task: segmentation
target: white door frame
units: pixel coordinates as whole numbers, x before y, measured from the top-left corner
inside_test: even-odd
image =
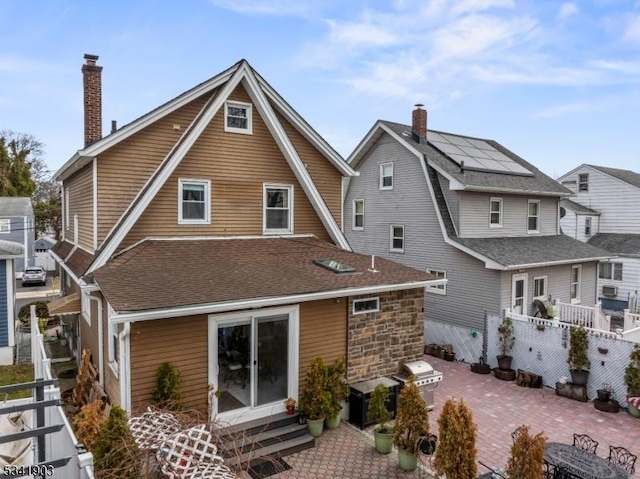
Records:
[[[511,310],[516,313],[526,315],[527,311],[527,299],[528,275],[529,274],[525,273],[512,274],[512,282],[511,305]],[[522,311],[517,311],[515,303],[516,299],[516,281],[523,281]]]
[[[268,416],[285,411],[284,400],[260,406],[242,408],[218,414],[214,393],[218,390],[218,326],[223,325],[244,319],[249,319],[252,324],[252,333],[254,320],[261,317],[289,314],[288,333],[288,397],[298,398],[299,354],[299,305],[285,307],[269,308],[230,313],[210,315],[208,319],[209,349],[208,372],[210,415],[209,420],[227,424],[240,423]],[[251,383],[249,387],[255,387]]]

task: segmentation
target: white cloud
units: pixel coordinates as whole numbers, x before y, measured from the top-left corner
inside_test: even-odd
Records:
[[[396,33],[381,26],[364,23],[340,23],[330,20],[328,22],[331,28],[331,40],[336,43],[346,48],[361,47],[371,48],[375,47],[384,46],[400,43],[401,39]]]
[[[558,11],[557,18],[562,20],[577,14],[579,10],[578,6],[574,3],[563,3]]]
[[[635,44],[640,44],[640,14],[635,14],[628,17],[627,23],[624,30],[622,34],[622,39],[627,42]]]
[[[515,6],[513,0],[459,0],[461,1],[455,2],[451,10],[454,15],[473,12],[483,11],[495,8],[512,8]]]
[[[317,2],[294,0],[209,0],[213,5],[222,8],[244,14],[270,15],[283,16],[297,16],[306,17],[317,11],[320,6]]]

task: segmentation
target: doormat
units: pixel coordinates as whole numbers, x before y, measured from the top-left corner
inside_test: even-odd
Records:
[[[251,465],[248,472],[252,479],[260,479],[272,476],[285,471],[291,469],[290,465],[280,458],[267,458],[266,462],[262,462]]]

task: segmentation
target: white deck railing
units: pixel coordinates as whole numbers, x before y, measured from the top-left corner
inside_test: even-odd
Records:
[[[505,316],[511,317],[513,320],[522,321],[538,325],[543,325],[546,327],[556,327],[564,329],[568,329],[572,326],[581,326],[581,323],[573,323],[556,318],[552,319],[545,319],[538,317],[533,317],[513,312],[508,309],[505,309]],[[617,333],[609,330],[594,328],[587,326],[582,326],[588,330],[595,333],[602,337],[607,337],[614,338],[618,337]]]
[[[45,426],[49,426],[63,423],[64,427],[60,431],[47,435],[45,441],[45,461],[51,461],[65,457],[71,458],[67,465],[56,469],[54,476],[58,476],[71,479],[94,479],[93,468],[93,457],[91,453],[84,452],[77,440],[61,406],[55,406],[45,408]],[[35,378],[52,379],[52,374],[50,365],[51,361],[46,354],[43,335],[40,333],[38,319],[35,313],[35,306],[31,306],[31,351]],[[60,389],[49,385],[45,390],[45,400],[56,399],[60,400]],[[36,415],[32,414],[34,421]]]
[[[582,326],[587,328],[606,331],[610,331],[610,317],[604,314],[599,304],[593,307],[564,303],[557,300],[556,305],[557,315],[561,322],[568,323],[575,326]]]

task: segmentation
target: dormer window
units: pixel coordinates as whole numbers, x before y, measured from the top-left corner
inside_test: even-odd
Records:
[[[380,165],[380,190],[389,190],[393,189],[393,162],[389,163],[384,163]]]
[[[252,105],[248,103],[231,101],[225,102],[225,131],[230,132],[248,134],[252,134]]]

